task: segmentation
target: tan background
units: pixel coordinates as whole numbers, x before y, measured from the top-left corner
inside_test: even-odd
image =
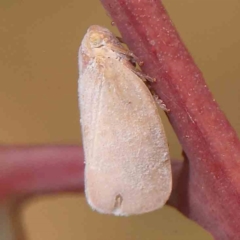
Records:
[[[103,25],[112,29],[110,22],[98,0],[71,0],[34,1],[30,0],[0,0],[0,7],[0,117],[0,142],[7,144],[19,143],[23,144],[66,143],[80,144],[79,114],[77,104],[77,53],[80,42],[87,28],[93,24]],[[80,239],[84,240],[99,239],[135,239],[139,240],[172,239],[196,240],[211,239],[210,235],[170,207],[165,207],[161,210],[142,216],[127,218],[119,218],[101,215],[91,211],[85,202],[84,195],[65,195],[36,198],[26,205],[23,214],[23,222],[26,229],[26,233],[29,240],[51,240]],[[240,33],[239,29],[240,17],[240,0],[164,0],[165,5],[181,35],[205,76],[209,85],[217,100],[236,130],[240,132],[239,117],[240,63]],[[174,134],[164,115],[164,121],[167,131],[172,157],[180,157],[180,147]]]

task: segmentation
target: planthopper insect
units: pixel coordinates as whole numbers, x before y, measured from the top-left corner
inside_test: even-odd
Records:
[[[133,66],[134,56],[131,52],[125,49],[119,41],[108,29],[98,26],[91,26],[84,37],[79,50],[79,69],[80,73],[78,87],[81,118],[81,125],[85,159],[85,190],[87,201],[94,210],[102,213],[127,216],[149,212],[162,207],[168,199],[172,188],[172,181],[170,159],[168,146],[164,130],[154,98],[143,80],[144,75]]]

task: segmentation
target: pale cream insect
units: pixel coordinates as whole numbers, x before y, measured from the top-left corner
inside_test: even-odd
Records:
[[[117,38],[108,30],[99,26],[91,26],[84,37],[79,52],[79,67],[80,71],[79,84],[79,101],[83,142],[85,158],[85,190],[87,201],[93,209],[103,213],[119,215],[128,215],[145,213],[162,207],[168,199],[171,191],[172,183],[170,160],[168,146],[162,123],[153,97],[145,84],[142,80],[130,61],[133,55],[123,47]]]

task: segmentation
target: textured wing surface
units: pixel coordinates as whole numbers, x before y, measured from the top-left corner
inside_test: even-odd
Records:
[[[112,213],[118,215],[126,215],[137,214],[152,211],[164,205],[170,194],[172,182],[171,175],[170,159],[167,142],[161,120],[154,100],[150,92],[140,78],[116,59],[108,59],[102,64],[95,61],[90,64],[79,79],[79,89],[82,131],[86,165],[85,174],[85,182],[87,199],[92,208],[104,213]]]

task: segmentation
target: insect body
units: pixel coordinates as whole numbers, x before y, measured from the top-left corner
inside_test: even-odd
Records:
[[[79,84],[79,103],[81,115],[81,123],[85,160],[85,189],[87,200],[92,208],[102,213],[121,215],[139,214],[152,211],[163,206],[168,199],[171,191],[172,183],[170,160],[168,146],[162,123],[153,97],[149,90],[132,64],[131,60],[133,55],[123,47],[117,38],[108,30],[99,26],[91,26],[84,37],[79,52],[79,67],[80,71]]]

